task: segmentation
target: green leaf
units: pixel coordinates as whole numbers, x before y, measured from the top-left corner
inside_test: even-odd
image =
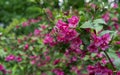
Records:
[[[89,28],[94,29],[94,27],[91,21],[88,21],[86,22],[79,27],[81,28]]]
[[[104,20],[102,19],[97,19],[92,22],[95,24],[106,24]]]
[[[120,60],[118,59],[120,59],[116,54],[115,52],[111,51],[108,52],[108,53],[111,59],[112,57],[114,60],[114,62],[113,62],[117,69],[120,70]]]
[[[103,29],[103,26],[98,24],[95,24],[94,26],[94,30],[95,29],[97,33]]]
[[[107,33],[113,33],[115,31],[106,30],[102,31],[99,35],[101,36]]]
[[[16,75],[15,74],[17,70],[17,67],[19,66],[15,65],[12,69],[12,75]]]
[[[117,35],[117,31],[104,30],[105,31],[103,31],[98,35],[100,36],[105,35],[103,34],[110,33],[111,35],[110,34],[111,38],[113,37],[114,39]]]
[[[0,54],[1,52],[0,57],[0,58],[4,58],[5,57],[7,53],[3,51],[5,50],[1,49],[0,50]]]

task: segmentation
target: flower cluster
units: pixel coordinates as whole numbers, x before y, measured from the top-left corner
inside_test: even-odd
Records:
[[[93,42],[89,45],[87,49],[91,52],[98,52],[98,47],[102,50],[104,51],[105,50],[108,48],[108,45],[111,39],[110,35],[111,34],[107,33],[102,36],[97,36],[94,34],[92,34]]]
[[[57,75],[65,75],[63,71],[60,69],[54,69],[53,72]]]
[[[78,25],[79,19],[77,16],[72,16],[72,17],[68,19],[68,23],[61,21],[63,20],[58,20],[58,21],[55,27],[57,29],[55,29],[57,32],[57,40],[58,42],[62,42],[67,43],[69,41],[70,41],[76,37],[77,37],[78,34],[74,28]]]
[[[7,71],[6,70],[2,64],[0,64],[0,72],[1,72],[5,75]]]
[[[22,60],[23,59],[19,56],[15,56],[11,54],[9,55],[5,58],[5,61],[10,62],[10,61],[14,61],[21,62]]]
[[[75,42],[74,44],[71,44],[71,47],[76,45],[76,43],[78,47],[80,43],[81,45],[81,41],[80,38],[77,37],[78,35],[77,31],[75,29],[79,22],[79,18],[76,16],[72,16],[72,17],[68,19],[68,23],[61,21],[63,20],[58,20],[58,23],[57,21],[55,28],[51,31],[57,34],[56,35],[55,37],[57,38],[55,40],[52,34],[50,34],[50,33],[45,36],[44,41],[45,44],[50,44],[48,45],[53,46],[58,43],[62,43]]]
[[[113,75],[113,74],[112,70],[109,69],[103,66],[99,63],[94,66],[89,65],[87,69],[88,69],[89,75]]]
[[[40,21],[40,19],[31,19],[27,21],[22,23],[23,28],[24,27],[28,26],[33,23],[36,23]]]

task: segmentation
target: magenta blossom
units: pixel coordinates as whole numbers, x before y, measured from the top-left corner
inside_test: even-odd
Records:
[[[91,52],[96,52],[94,53],[98,52],[98,48],[96,47],[94,43],[92,43],[86,48]]]
[[[109,33],[104,34],[102,37],[101,36],[103,43],[104,41],[107,45],[111,40],[111,38]]]
[[[0,71],[4,70],[4,67],[1,63],[0,66]]]
[[[114,17],[113,16],[112,21],[117,22],[118,22],[118,18],[116,17]]]
[[[77,25],[79,21],[79,18],[76,16],[72,16],[72,17],[68,19],[69,27],[71,27],[75,28]]]
[[[101,45],[102,43],[101,37],[96,36],[96,34],[92,34],[93,39],[93,43],[94,43],[96,47],[97,45],[97,47]]]
[[[116,44],[120,44],[120,41],[117,41]]]
[[[71,41],[70,48],[73,49],[79,49],[81,44],[82,44],[82,40],[79,38],[81,37],[77,37],[75,38]]]
[[[55,44],[53,37],[49,34],[47,34],[44,39],[44,41],[43,39],[44,44],[49,44],[50,46],[54,46]]]
[[[29,23],[36,23],[40,21],[36,19],[35,19],[31,19],[30,18]]]
[[[53,65],[55,65],[59,63],[60,61],[60,59],[56,59],[53,63]]]
[[[53,72],[54,73],[57,75],[65,75],[63,71],[60,69],[54,69]]]
[[[4,74],[2,75],[6,75],[6,71],[7,72],[2,64],[0,64],[0,72],[1,72]]]
[[[10,61],[11,61],[15,60],[15,56],[11,54],[12,55],[9,55],[4,59],[9,62]]]
[[[120,75],[120,71],[118,71],[116,75]]]
[[[22,25],[24,27],[29,26],[31,24],[28,22],[23,22]]]
[[[92,3],[91,4],[90,6],[94,9],[98,6]]]
[[[71,60],[71,62],[76,62],[77,61],[77,57],[73,56]]]
[[[69,25],[61,20],[58,20],[57,24],[56,22],[56,27],[61,30],[61,26],[63,28]]]
[[[118,4],[114,3],[113,8],[118,8]]]
[[[120,59],[120,52],[116,52],[117,55]]]
[[[103,14],[102,18],[103,18],[105,22],[107,22],[111,19],[110,18],[108,11],[107,13]]]
[[[102,50],[106,50],[108,48],[108,44],[104,42],[100,45],[100,47]]]
[[[98,52],[98,48],[96,47],[94,43],[92,43],[86,48],[91,52],[96,52],[94,53]]]
[[[17,58],[16,56],[16,61],[19,62],[23,61],[22,60],[22,59],[19,55]]]
[[[46,73],[42,73],[41,75],[48,75]]]
[[[104,64],[107,64],[109,62],[105,59],[107,58],[104,58],[100,61]]]
[[[118,23],[114,23],[114,26],[116,30],[119,30],[120,26]]]
[[[40,34],[41,31],[39,29],[35,29],[34,32],[35,37],[36,36]]]
[[[87,69],[88,69],[89,75],[113,75],[113,74],[112,70],[109,69],[103,66],[99,63],[94,66],[89,65]]]
[[[24,45],[24,50],[28,50],[29,49],[29,45],[27,44]]]

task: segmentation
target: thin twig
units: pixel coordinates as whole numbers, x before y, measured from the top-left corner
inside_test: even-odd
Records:
[[[104,51],[105,54],[112,66],[115,71],[116,69],[112,61],[106,51]]]

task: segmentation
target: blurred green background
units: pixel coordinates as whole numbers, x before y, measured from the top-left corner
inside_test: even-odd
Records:
[[[51,10],[59,10],[61,8],[65,10],[69,10],[72,5],[73,10],[75,7],[75,9],[79,9],[79,8],[84,6],[86,0],[53,0],[55,1],[51,0],[0,0],[0,26],[5,27],[9,25],[11,21],[12,23],[13,19],[22,20],[33,18],[37,18],[38,16],[42,16],[44,15],[43,8],[49,8]],[[63,2],[61,6],[60,1],[64,1]],[[103,0],[106,1],[108,0]],[[91,0],[93,1],[95,0]]]

